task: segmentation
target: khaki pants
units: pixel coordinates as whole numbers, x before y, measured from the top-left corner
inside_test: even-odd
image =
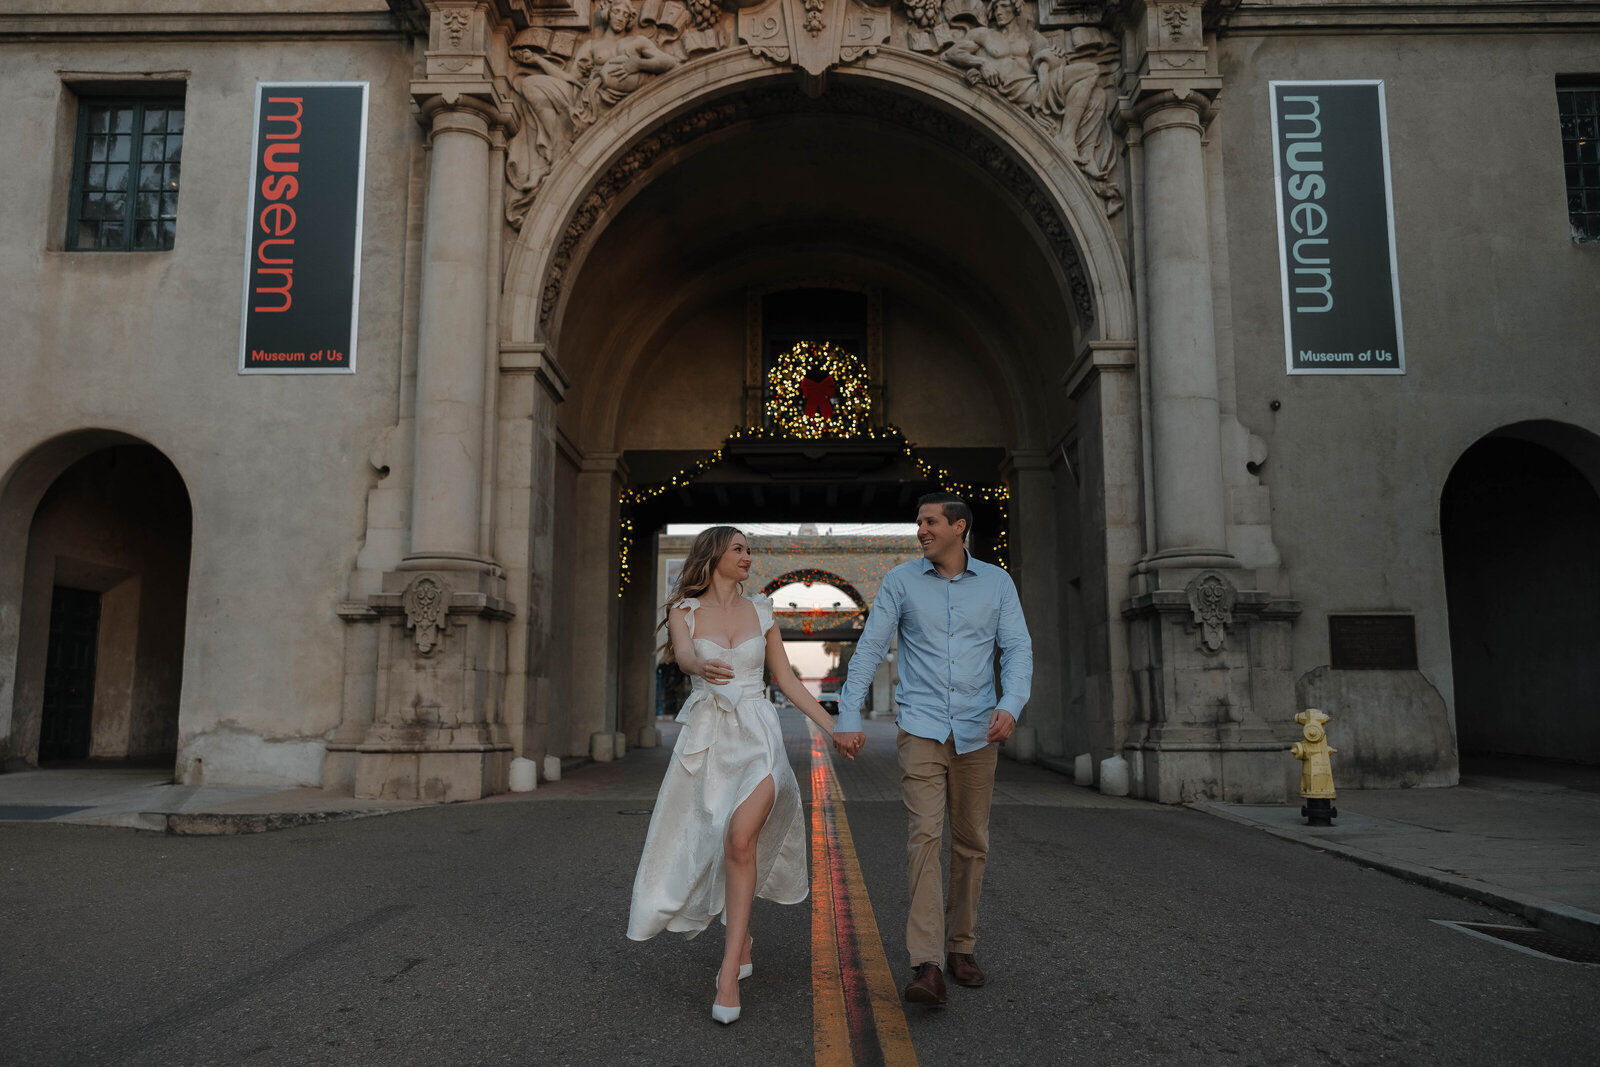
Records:
[[[906,939],[912,968],[931,962],[944,968],[946,952],[973,953],[978,906],[987,856],[990,808],[999,746],[994,744],[961,756],[956,753],[953,736],[942,743],[900,731],[897,740],[903,799],[908,812],[908,875],[910,902]],[[952,832],[949,903],[944,902],[941,856],[943,829],[947,810]]]

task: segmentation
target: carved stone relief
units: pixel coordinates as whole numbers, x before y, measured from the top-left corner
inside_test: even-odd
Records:
[[[581,134],[626,96],[699,54],[740,46],[775,63],[795,66],[815,80],[831,68],[892,46],[922,52],[963,71],[974,92],[998,94],[1047,134],[1087,178],[1112,215],[1120,209],[1123,195],[1112,177],[1120,151],[1109,121],[1112,86],[1121,56],[1116,37],[1096,23],[1104,17],[1105,4],[1020,0],[899,0],[898,8],[874,6],[866,0],[673,0],[611,0],[597,5],[595,21],[588,29],[565,30],[542,24],[518,34],[511,46],[520,128],[507,150],[508,222],[519,229],[546,175]],[[1184,22],[1177,28],[1186,35],[1197,31]],[[1187,15],[1187,5],[1170,7]]]
[[[651,0],[646,3],[655,37],[639,32],[640,14],[629,0],[606,0],[599,5],[600,31],[580,41],[576,33],[540,27],[523,31],[512,41],[511,54],[520,71],[513,79],[521,127],[507,147],[507,179],[512,188],[507,207],[508,222],[519,228],[549,168],[569,150],[574,139],[613,107],[655,77],[668,72],[683,60],[658,44],[660,37],[675,42],[690,19],[681,4]]]
[[[414,578],[406,587],[402,595],[402,605],[405,611],[407,628],[414,631],[415,647],[420,654],[429,655],[442,647],[443,636],[448,626],[447,611],[451,592],[439,574],[423,573]]]
[[[596,182],[571,219],[554,251],[541,296],[540,325],[547,328],[561,295],[574,251],[607,208],[663,154],[734,124],[769,115],[791,113],[827,113],[869,115],[918,132],[945,145],[978,164],[1021,205],[1049,245],[1066,276],[1076,312],[1086,326],[1094,321],[1094,297],[1067,223],[1059,216],[1049,196],[1036,185],[1033,175],[1001,147],[968,124],[913,97],[859,85],[838,85],[819,98],[800,97],[787,87],[755,91],[692,111],[670,122],[623,156]]]
[[[1191,624],[1199,633],[1201,650],[1212,655],[1220,652],[1225,644],[1227,630],[1233,625],[1234,587],[1218,571],[1207,571],[1198,575],[1188,583],[1186,590],[1191,613]]]
[[[1109,122],[1112,86],[1119,51],[1115,40],[1108,32],[1092,26],[1081,26],[1046,37],[1027,21],[1021,0],[991,0],[982,7],[974,0],[945,0],[942,9],[947,21],[942,35],[939,27],[912,37],[912,47],[938,55],[942,61],[963,70],[969,85],[996,93],[1016,106],[1047,133],[1084,174],[1105,202],[1108,214],[1114,214],[1122,205],[1120,187],[1111,179],[1119,150]]]

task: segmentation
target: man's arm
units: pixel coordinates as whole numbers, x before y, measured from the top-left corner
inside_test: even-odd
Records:
[[[1008,713],[1014,721],[1020,718],[1021,711],[1030,697],[1033,662],[1031,640],[1014,584],[1007,575],[1001,601],[997,638],[1001,650],[1000,672],[1003,695],[998,703],[998,710]]]
[[[849,665],[846,684],[840,694],[837,732],[857,733],[862,730],[861,709],[866,693],[887,650],[898,623],[900,611],[900,593],[897,579],[890,574],[884,580],[872,605],[868,619]]]

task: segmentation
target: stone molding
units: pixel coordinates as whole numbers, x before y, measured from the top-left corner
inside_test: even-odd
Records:
[[[547,345],[541,342],[527,343],[503,342],[499,347],[501,373],[506,375],[533,374],[556,403],[563,402],[572,382]]]
[[[1228,36],[1290,35],[1308,33],[1385,32],[1428,35],[1442,33],[1551,33],[1566,30],[1600,30],[1600,3],[1562,0],[1413,0],[1405,3],[1371,0],[1207,0],[1207,25]]]

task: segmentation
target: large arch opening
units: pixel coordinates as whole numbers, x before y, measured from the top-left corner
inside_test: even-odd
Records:
[[[1600,438],[1570,426],[1553,423],[1524,423],[1497,431],[1468,448],[1453,467],[1441,497],[1441,527],[1455,684],[1458,743],[1465,768],[1492,766],[1510,773],[1541,773],[1527,759],[1600,765],[1600,578]]]
[[[654,583],[636,583],[618,597],[619,497],[663,481],[721,447],[732,432],[759,421],[767,302],[776,293],[866,294],[872,317],[859,354],[874,361],[875,427],[895,426],[943,475],[935,477],[893,448],[877,458],[813,445],[789,460],[742,452],[632,513],[630,572],[652,574],[649,546],[668,522],[911,522],[919,495],[947,484],[1006,488],[1005,504],[979,501],[974,550],[982,558],[1003,554],[1026,586],[1036,650],[1035,708],[1045,752],[1064,755],[1060,682],[1066,584],[1078,576],[1077,537],[1055,538],[1056,526],[1079,522],[1078,484],[1054,475],[1052,458],[1078,424],[1068,374],[1097,341],[1132,336],[1126,273],[1100,203],[1079,174],[1041,135],[972,95],[952,72],[886,55],[836,73],[822,99],[806,98],[793,78],[746,56],[708,62],[697,99],[668,101],[664,86],[639,92],[608,118],[620,132],[609,148],[575,153],[548,178],[508,265],[504,339],[514,345],[535,346],[564,379],[552,511],[556,514],[550,607],[572,623],[553,627],[548,662],[575,664],[570,677],[552,677],[548,706],[576,709],[565,731],[552,722],[551,750],[583,753],[593,731],[633,732],[650,701]],[[821,298],[813,341],[836,337]],[[1027,456],[1027,485],[1016,475]]]
[[[177,745],[192,522],[189,495],[175,466],[156,448],[121,433],[87,430],[43,445],[13,470],[0,491],[0,512],[9,516],[0,537],[5,565],[0,580],[16,608],[0,631],[3,760],[8,768],[85,761],[173,762]]]

